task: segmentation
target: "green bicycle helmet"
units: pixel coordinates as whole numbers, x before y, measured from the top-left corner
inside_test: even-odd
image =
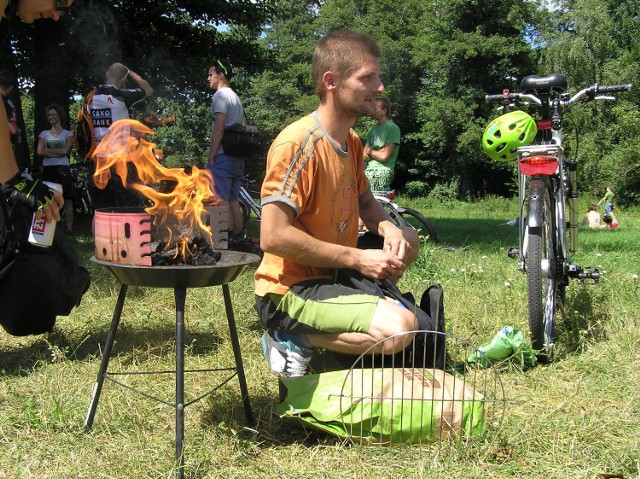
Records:
[[[491,122],[485,130],[482,139],[482,145],[485,152],[490,158],[496,161],[510,161],[516,159],[518,147],[531,144],[537,133],[537,127],[534,119],[523,111],[514,111],[506,114],[502,115]]]

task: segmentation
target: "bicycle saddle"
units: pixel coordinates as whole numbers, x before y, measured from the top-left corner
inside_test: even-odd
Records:
[[[561,93],[565,92],[567,88],[567,83],[565,78],[560,74],[554,73],[546,76],[531,75],[526,77],[521,81],[520,88],[521,92],[526,94],[547,95],[555,91]]]

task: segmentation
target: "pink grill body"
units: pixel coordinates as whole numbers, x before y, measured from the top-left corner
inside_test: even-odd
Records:
[[[152,266],[151,253],[151,215],[145,212],[123,212],[103,211],[97,210],[94,216],[94,229],[95,255],[96,259],[115,263],[146,266]]]

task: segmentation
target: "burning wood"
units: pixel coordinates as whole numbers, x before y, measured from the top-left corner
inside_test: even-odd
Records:
[[[211,227],[202,220],[206,217],[204,203],[214,199],[212,174],[208,171],[192,166],[189,172],[181,168],[167,168],[160,164],[154,155],[155,144],[148,141],[146,137],[154,131],[136,120],[119,120],[111,125],[108,135],[104,137],[91,157],[96,163],[94,181],[97,187],[105,188],[112,174],[119,176],[124,186],[141,193],[152,205],[144,209],[153,220],[154,228],[166,230],[166,241],[157,243],[172,252],[162,253],[163,257],[176,255],[177,260],[174,264],[187,264],[194,255],[194,250],[203,251],[202,241],[210,246],[213,242]],[[135,167],[134,182],[128,171],[131,165]],[[157,187],[163,183],[173,185],[170,189]],[[200,238],[194,245],[193,241],[195,235]]]
[[[220,260],[222,256],[221,252],[213,249],[207,239],[199,235],[188,241],[179,244],[175,243],[156,242],[155,245],[151,245],[151,255],[152,265],[157,266],[171,266],[184,264],[194,266],[203,266],[216,265]],[[183,251],[185,247],[187,252]]]

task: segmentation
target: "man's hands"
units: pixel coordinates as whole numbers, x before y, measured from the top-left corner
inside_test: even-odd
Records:
[[[365,276],[374,279],[379,280],[390,279],[395,282],[401,277],[407,265],[394,254],[385,250],[371,249],[361,250],[361,256],[358,270]]]
[[[401,277],[407,267],[415,258],[416,253],[410,241],[404,236],[403,231],[397,228],[386,228],[384,239],[383,249],[371,249],[361,250],[360,267],[360,272],[364,275],[373,279],[383,280],[388,278],[395,282]]]
[[[1,186],[2,192],[8,199],[25,205],[31,210],[35,212],[39,219],[45,214],[47,222],[56,221],[60,220],[60,213],[59,209],[63,206],[64,201],[62,195],[39,180],[28,180],[19,173]]]

